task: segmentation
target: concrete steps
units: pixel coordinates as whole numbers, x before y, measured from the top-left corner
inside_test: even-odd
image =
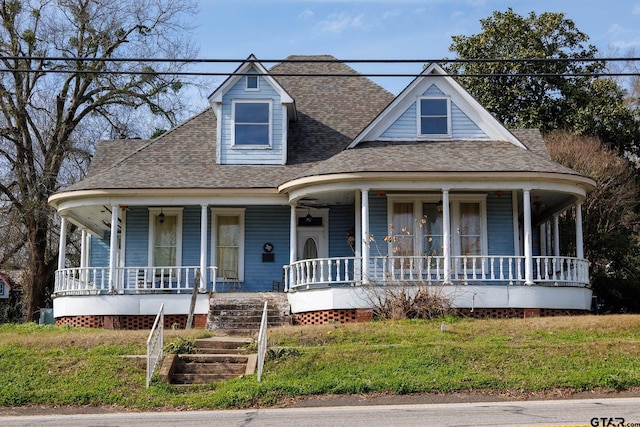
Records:
[[[209,301],[210,306],[207,322],[207,329],[227,335],[237,335],[257,337],[261,321],[265,301],[267,301],[267,319],[268,327],[275,327],[290,324],[290,309],[286,295],[278,293],[255,293],[251,294],[241,293],[212,294]]]
[[[212,337],[214,338],[198,339],[194,341],[194,354],[170,354],[165,356],[160,372],[161,381],[178,385],[203,384],[227,380],[253,374],[256,368],[257,360],[257,355],[251,352],[250,346],[255,341],[249,338],[231,337]]]

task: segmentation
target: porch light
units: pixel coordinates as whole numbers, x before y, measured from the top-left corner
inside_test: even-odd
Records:
[[[306,223],[308,223],[308,224],[312,222],[313,221],[313,217],[310,215],[310,211],[308,209],[308,212],[305,218]]]
[[[441,200],[439,201],[438,201],[436,205],[437,209],[438,212],[441,213],[443,212],[443,201]]]
[[[165,220],[165,216],[162,210],[162,208],[161,207],[161,211],[159,215],[158,216],[158,220],[160,224],[163,224]]]

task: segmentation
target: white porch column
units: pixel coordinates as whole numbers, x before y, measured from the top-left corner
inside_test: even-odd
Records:
[[[525,271],[525,285],[530,285],[534,284],[533,279],[533,269],[532,246],[532,223],[531,200],[530,190],[526,189],[523,192],[524,236],[524,251],[525,263],[524,267]]]
[[[443,284],[451,284],[451,233],[450,212],[449,189],[442,189],[443,205],[443,243],[444,271]]]
[[[110,239],[109,273],[109,292],[111,293],[115,292],[116,284],[116,277],[117,255],[118,250],[117,245],[118,219],[118,205],[112,205],[111,210],[112,216],[111,216]]]
[[[576,257],[580,259],[584,259],[584,250],[583,235],[582,212],[581,205],[582,207],[582,202],[576,204]]]
[[[553,224],[554,246],[554,256],[559,258],[560,254],[560,243],[559,222],[559,215],[554,213],[553,218]]]
[[[200,245],[200,291],[205,291],[207,283],[207,242],[208,206],[203,204],[201,207],[201,222]],[[211,279],[215,280],[215,276]],[[215,285],[214,288],[215,291]]]
[[[361,241],[362,263],[362,280],[364,284],[368,284],[370,279],[369,272],[370,234],[369,225],[369,189],[362,189],[361,192]]]
[[[58,265],[58,270],[61,270],[65,268],[66,260],[66,245],[67,239],[66,241],[67,229],[67,221],[65,217],[61,217],[60,230],[59,248]]]
[[[80,267],[85,269],[88,265],[87,254],[87,232],[84,228],[81,231],[81,242]]]
[[[290,213],[290,259],[289,263],[294,264],[297,260],[297,218],[296,205],[292,203]]]
[[[358,214],[361,212],[361,200],[360,195],[356,193],[354,199],[355,222],[354,237],[354,254],[355,258],[354,273],[356,282],[361,283],[362,277],[361,275],[362,271],[362,264],[361,260],[362,252],[362,245],[357,243],[362,241],[361,226],[361,215]]]

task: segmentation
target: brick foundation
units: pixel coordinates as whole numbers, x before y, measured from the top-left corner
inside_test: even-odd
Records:
[[[88,316],[73,316],[59,317],[55,319],[55,325],[60,326],[67,325],[72,327],[91,328],[116,329],[134,330],[147,329],[151,329],[155,320],[156,315],[102,316]],[[172,328],[174,324],[180,329],[184,329],[188,317],[185,313],[184,315],[164,315],[164,328]],[[193,325],[196,328],[206,328],[207,314],[195,314]]]
[[[293,323],[300,325],[315,325],[335,322],[336,323],[348,323],[369,321],[373,319],[373,314],[371,310],[363,309],[336,309],[332,310],[315,311],[293,314]]]

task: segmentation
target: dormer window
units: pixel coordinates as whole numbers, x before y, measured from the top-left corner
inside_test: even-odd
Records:
[[[438,138],[451,136],[450,101],[449,97],[427,97],[418,99],[418,135],[424,137],[436,137]]]
[[[233,100],[234,139],[233,145],[245,147],[249,146],[256,147],[263,147],[267,148],[271,146],[271,100],[262,101],[258,100]]]
[[[246,76],[245,77],[245,90],[248,91],[259,91],[259,76],[257,75],[248,75]]]

